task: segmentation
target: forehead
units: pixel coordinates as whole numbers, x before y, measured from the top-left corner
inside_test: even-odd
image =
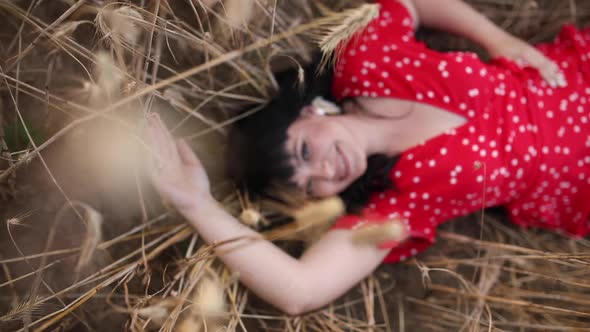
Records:
[[[311,125],[306,117],[299,116],[288,128],[286,132],[285,151],[286,153],[291,159],[295,157],[294,154],[298,143],[309,129]]]
[[[325,116],[314,115],[301,115],[288,127],[287,132],[288,139],[292,136],[296,136],[302,133],[305,133],[312,130],[312,133],[317,134],[319,129],[325,129],[330,126],[331,121]]]
[[[301,115],[292,122],[287,129],[287,137],[289,138],[299,131],[300,131],[305,128],[308,124],[308,117],[302,116]]]

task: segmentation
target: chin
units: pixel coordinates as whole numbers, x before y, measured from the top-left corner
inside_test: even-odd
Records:
[[[343,181],[342,189],[339,191],[341,192],[349,188],[358,178],[359,177],[351,177],[351,178],[343,180],[342,183]]]
[[[367,159],[363,158],[359,158],[355,164],[359,163],[357,164],[361,165],[355,169],[356,173],[352,176],[355,178],[351,180],[353,181],[356,180],[364,174],[367,168]]]

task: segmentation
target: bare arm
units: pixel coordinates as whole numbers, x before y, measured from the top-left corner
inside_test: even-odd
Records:
[[[415,21],[419,22],[425,26],[450,32],[470,39],[485,48],[492,57],[506,57],[538,69],[542,77],[553,86],[564,86],[566,82],[557,65],[532,46],[507,32],[499,27],[482,14],[461,0],[398,0],[404,4],[415,17]]]
[[[259,234],[240,223],[213,202],[204,201],[194,203],[199,206],[193,211],[185,212],[186,217],[208,244],[241,237],[256,238],[259,240],[244,240],[218,247],[216,252],[221,260],[234,272],[239,273],[240,281],[260,297],[285,312],[295,315],[324,306],[340,296],[373,271],[386,256],[388,250],[380,250],[373,246],[362,246],[354,245],[350,238],[350,231],[341,230],[328,232],[298,260],[288,255],[273,244],[260,238]]]
[[[483,15],[461,0],[402,0],[402,2],[416,14],[421,24],[425,26],[450,32],[470,39],[488,49],[494,46],[497,40],[504,38],[508,34],[504,30],[500,28]]]
[[[243,225],[225,211],[210,195],[208,179],[200,162],[185,142],[173,142],[171,135],[157,116],[150,116],[150,134],[154,150],[161,158],[152,171],[152,180],[159,193],[176,207],[196,229],[206,242],[211,244],[239,238],[248,238],[257,240],[242,240],[217,247],[216,252],[229,269],[238,273],[242,282],[257,295],[281,310],[290,314],[295,315],[321,307],[331,302],[372,272],[386,256],[389,251],[378,249],[374,246],[361,246],[353,244],[350,238],[352,232],[341,230],[328,232],[298,260],[293,258],[268,241],[261,239],[258,233]]]

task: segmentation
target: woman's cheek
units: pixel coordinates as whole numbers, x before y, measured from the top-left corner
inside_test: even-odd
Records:
[[[336,185],[333,181],[327,182],[328,181],[323,181],[319,183],[318,183],[316,189],[317,187],[316,195],[320,198],[324,198],[333,196],[338,194],[346,188]]]

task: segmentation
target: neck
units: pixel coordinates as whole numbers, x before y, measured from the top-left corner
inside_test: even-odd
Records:
[[[365,149],[367,156],[378,154],[384,154],[392,157],[401,153],[409,148],[413,145],[412,139],[414,130],[408,126],[405,118],[393,118],[389,119],[359,112],[359,113],[346,114],[342,116],[342,121],[346,123],[347,127],[351,129],[351,134]]]

